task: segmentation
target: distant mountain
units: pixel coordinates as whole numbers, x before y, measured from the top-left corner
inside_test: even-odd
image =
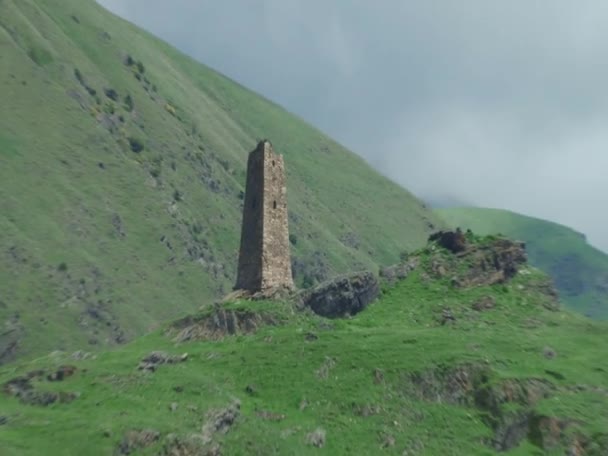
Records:
[[[263,137],[271,140],[276,151],[286,156],[294,278],[299,285],[310,285],[338,273],[354,269],[373,269],[398,260],[399,252],[419,247],[442,221],[411,194],[371,169],[362,159],[280,107],[189,58],[149,34],[107,12],[92,0],[1,0],[0,7],[0,295],[0,363],[18,355],[77,348],[89,349],[123,342],[230,291],[235,278],[247,155]]]
[[[435,212],[453,227],[469,228],[479,234],[501,233],[512,238],[516,238],[526,242],[531,263],[547,273],[553,278],[564,303],[569,307],[593,318],[608,318],[608,255],[588,244],[584,235],[569,228],[552,222],[522,215],[504,210],[476,208],[453,208],[449,209],[439,209]]]

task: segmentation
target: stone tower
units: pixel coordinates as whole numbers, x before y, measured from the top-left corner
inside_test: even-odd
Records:
[[[235,288],[255,292],[281,288],[293,288],[290,254],[285,172],[283,157],[274,153],[271,143],[264,139],[257,145],[256,149],[249,154],[247,166],[247,174],[237,280]]]

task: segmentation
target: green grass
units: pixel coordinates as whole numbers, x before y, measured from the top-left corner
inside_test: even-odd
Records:
[[[289,317],[284,325],[264,327],[253,335],[230,336],[218,342],[194,342],[177,345],[159,331],[140,338],[119,349],[99,354],[98,359],[76,362],[63,353],[0,369],[0,383],[34,368],[47,368],[67,362],[80,368],[75,376],[58,383],[40,382],[38,388],[81,392],[73,403],[40,407],[22,405],[15,399],[0,395],[0,411],[10,419],[1,429],[4,455],[112,454],[126,430],[152,428],[161,433],[160,442],[136,454],[157,454],[173,433],[182,436],[200,433],[208,410],[226,406],[235,399],[241,400],[241,415],[227,434],[216,437],[225,454],[405,454],[490,455],[496,452],[483,442],[494,434],[484,419],[484,411],[472,404],[459,404],[420,397],[410,379],[412,374],[469,365],[480,366],[490,374],[490,388],[530,380],[549,382],[552,386],[551,395],[530,407],[537,415],[572,420],[557,446],[545,451],[526,438],[506,454],[563,454],[571,438],[586,442],[588,454],[603,454],[600,443],[608,428],[608,380],[605,364],[608,333],[606,325],[566,311],[549,311],[543,305],[546,299],[534,286],[545,275],[526,267],[508,284],[462,290],[452,288],[448,280],[426,280],[424,263],[405,280],[386,290],[382,298],[353,319],[329,321],[304,314],[286,314],[284,304],[240,301],[229,304],[231,308],[265,311],[274,310]],[[165,350],[173,354],[190,353],[188,362],[162,366],[150,375],[135,370],[139,360],[151,350]],[[305,445],[306,435],[319,427],[327,432],[326,444],[322,450]],[[471,304],[482,296],[494,296],[497,307],[482,313],[471,310]],[[457,318],[453,324],[441,325],[436,318],[449,307]],[[275,423],[258,417],[259,410],[285,416]],[[506,401],[501,407],[504,413],[526,409],[520,404]],[[557,354],[551,359],[542,354],[548,346]],[[395,445],[380,449],[389,436]],[[174,413],[168,408],[173,401],[179,405]],[[307,333],[314,333],[319,339],[307,340]],[[382,372],[381,382],[375,381],[375,372]],[[245,390],[253,385],[253,394]]]
[[[562,225],[539,219],[525,216],[504,210],[476,208],[453,208],[435,210],[452,227],[469,228],[479,234],[501,233],[509,237],[524,241],[532,264],[547,273],[553,278],[562,300],[570,308],[593,318],[608,319],[608,255],[588,244],[584,235]]]
[[[299,239],[292,253],[298,264],[296,281],[310,283],[338,273],[396,262],[401,251],[421,247],[431,229],[442,223],[411,194],[371,169],[363,160],[285,110],[189,58],[154,37],[102,9],[92,0],[5,0],[0,3],[0,66],[5,69],[0,76],[0,233],[0,283],[2,287],[0,321],[10,320],[19,333],[16,355],[31,356],[56,349],[81,348],[89,350],[130,339],[228,292],[234,283],[241,218],[241,193],[244,189],[246,156],[261,138],[269,138],[286,159],[291,232]],[[12,356],[3,354],[18,332],[0,335],[0,363]],[[356,243],[342,242],[355,237]]]

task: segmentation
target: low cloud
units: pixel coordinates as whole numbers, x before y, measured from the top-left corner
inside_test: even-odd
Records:
[[[422,2],[346,0],[264,0],[250,1],[174,0],[100,0],[101,4],[158,35],[194,57],[272,99],[311,122],[366,158],[373,166],[422,197],[433,201],[457,200],[476,205],[505,208],[566,224],[588,235],[591,242],[608,252],[608,211],[603,210],[607,199],[608,139],[608,91],[603,90],[608,77],[608,1],[572,2],[568,0],[489,2],[485,0],[429,0]]]

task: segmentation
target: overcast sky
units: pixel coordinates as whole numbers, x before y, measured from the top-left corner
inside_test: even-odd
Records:
[[[570,0],[378,0],[98,0],[114,12],[156,34],[197,59],[284,106],[366,158],[377,169],[425,199],[433,201],[449,199],[476,205],[509,209],[563,223],[587,234],[591,242],[608,252],[608,26],[608,3],[604,0],[577,2]]]

